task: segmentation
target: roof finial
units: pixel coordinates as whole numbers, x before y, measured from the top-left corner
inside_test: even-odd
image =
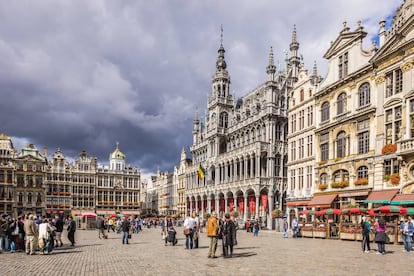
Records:
[[[119,142],[117,140],[116,144],[116,148],[119,149]]]
[[[223,24],[221,24],[221,37],[220,40],[222,46],[223,43]]]
[[[292,43],[298,42],[297,41],[297,36],[296,27],[295,23],[293,27],[292,38]]]

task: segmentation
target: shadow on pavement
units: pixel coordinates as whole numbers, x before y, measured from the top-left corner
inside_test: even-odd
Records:
[[[253,252],[246,252],[242,253],[233,253],[233,258],[245,257],[249,257],[257,255],[257,253]]]
[[[246,249],[255,249],[259,247],[241,247],[235,246],[234,248],[238,250],[241,249],[241,250]]]

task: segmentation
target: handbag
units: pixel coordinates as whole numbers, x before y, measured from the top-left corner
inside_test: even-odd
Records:
[[[128,234],[128,239],[131,239],[132,235],[131,237],[131,234]]]
[[[189,228],[185,228],[183,231],[184,236],[185,235],[189,235],[190,233],[190,229]]]

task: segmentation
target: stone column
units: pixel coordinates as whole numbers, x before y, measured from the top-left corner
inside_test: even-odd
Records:
[[[209,195],[207,199],[207,204],[208,202],[207,206],[209,214],[210,213],[212,212],[211,207],[211,196]]]
[[[260,195],[256,195],[256,211],[255,218],[258,219],[259,217],[259,201]]]
[[[218,216],[219,216],[220,211],[219,210],[219,198],[217,194],[215,194],[215,209]]]
[[[224,196],[225,204],[225,208],[224,212],[227,213],[229,212],[228,203],[228,196],[226,195]]]
[[[273,220],[272,216],[273,206],[273,199],[274,201],[273,195],[272,193],[268,193],[268,206],[267,223],[267,229],[272,229]]]
[[[248,220],[247,219],[247,212],[248,214],[247,205],[247,201],[248,197],[246,193],[244,195],[244,221]]]

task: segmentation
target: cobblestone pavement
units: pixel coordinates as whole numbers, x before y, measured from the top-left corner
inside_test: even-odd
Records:
[[[24,253],[6,253],[0,254],[1,275],[136,275],[354,275],[358,274],[367,275],[414,275],[413,263],[414,253],[407,253],[402,251],[402,245],[386,245],[386,255],[378,255],[374,253],[361,253],[360,242],[303,238],[291,239],[282,238],[281,234],[271,231],[260,231],[258,238],[244,231],[238,231],[238,244],[235,248],[233,258],[225,259],[221,257],[214,259],[207,258],[209,241],[202,232],[200,240],[200,248],[191,250],[185,250],[182,228],[177,228],[179,243],[175,246],[165,246],[161,239],[160,228],[156,229],[145,229],[142,233],[134,234],[128,245],[122,245],[120,234],[110,233],[108,240],[99,240],[96,231],[80,230],[76,232],[77,243],[75,247],[67,246],[68,240],[63,247],[55,249],[52,255],[39,255],[31,256]],[[221,254],[221,241],[216,253]],[[376,250],[376,244],[372,244],[371,248]]]

